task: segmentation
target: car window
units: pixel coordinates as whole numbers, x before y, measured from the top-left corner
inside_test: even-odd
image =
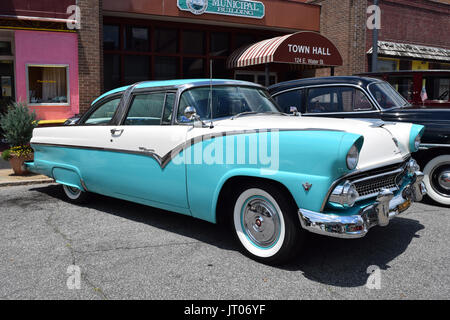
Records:
[[[211,119],[211,108],[213,113],[212,118],[221,118],[233,116],[240,113],[247,112],[280,112],[274,101],[266,91],[259,88],[234,86],[216,86],[211,89],[208,87],[198,87],[184,91],[181,96],[178,108],[177,120],[181,123],[192,122],[184,116],[184,110],[189,106],[194,107],[198,116],[203,120]]]
[[[296,108],[298,112],[302,112],[303,89],[299,89],[301,90],[293,90],[282,93],[274,97],[275,100],[281,108],[282,109],[281,111],[286,113],[290,113],[294,112],[290,109],[292,108]]]
[[[337,88],[333,87],[325,87],[321,88],[317,88],[309,89],[308,92],[307,109],[307,113],[321,113],[336,112],[340,111],[339,108],[339,104],[337,92]]]
[[[175,99],[175,93],[168,93],[166,96],[163,115],[162,122],[162,124],[171,124],[174,105]]]
[[[346,87],[327,87],[308,89],[307,108],[307,113],[326,113],[349,112],[369,111],[373,110],[373,106],[370,102],[365,94],[361,90],[351,87],[344,86]]]
[[[450,96],[449,92],[450,88],[450,78],[443,76],[426,76],[423,81],[425,85],[426,91],[427,100],[431,100],[448,101],[450,100]]]
[[[165,93],[150,93],[148,94],[139,94],[134,96],[131,103],[127,116],[125,120],[124,125],[161,125],[162,113],[165,100]]]
[[[353,111],[366,111],[375,110],[373,106],[365,94],[361,90],[355,89],[353,91]]]
[[[94,125],[105,125],[109,123],[115,113],[120,101],[120,97],[108,101],[100,105],[93,113],[88,116],[86,120],[84,120],[83,124]]]

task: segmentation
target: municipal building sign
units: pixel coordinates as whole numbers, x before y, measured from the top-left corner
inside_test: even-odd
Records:
[[[205,13],[234,16],[249,18],[263,19],[265,12],[265,8],[263,3],[258,1],[242,0],[177,0],[177,5],[180,10],[184,11],[188,11],[196,15],[200,15]]]

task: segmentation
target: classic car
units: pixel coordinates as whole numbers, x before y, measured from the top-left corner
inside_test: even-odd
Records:
[[[406,99],[414,106],[420,108],[450,108],[450,70],[400,70],[402,71],[380,72],[374,72],[358,74],[360,76],[365,76],[377,78],[388,82]]]
[[[388,83],[379,79],[353,76],[347,77],[327,77],[295,80],[277,84],[270,87],[269,91],[281,108],[287,112],[292,108],[304,116],[367,119],[371,119],[375,123],[383,121],[387,124],[391,122],[406,122],[424,125],[425,129],[419,151],[413,155],[423,170],[425,183],[429,197],[442,205],[450,205],[450,110],[444,109],[421,109],[415,108],[407,101]]]
[[[49,176],[62,185],[68,200],[77,203],[84,201],[90,193],[97,193],[176,212],[214,223],[229,223],[244,253],[264,263],[277,264],[288,261],[302,244],[305,231],[343,238],[357,238],[365,236],[372,226],[387,226],[390,219],[404,212],[412,202],[421,200],[426,191],[422,181],[423,175],[410,154],[419,148],[423,126],[406,123],[399,124],[371,123],[367,121],[303,118],[282,113],[265,88],[253,83],[231,80],[195,80],[147,81],[109,91],[98,98],[75,125],[34,129],[31,144],[34,150],[34,161],[25,164],[31,171]]]

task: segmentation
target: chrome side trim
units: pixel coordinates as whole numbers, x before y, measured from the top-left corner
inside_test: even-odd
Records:
[[[98,147],[74,145],[59,144],[34,142],[30,145],[36,145],[60,147],[80,149],[105,151],[147,156],[153,158],[160,166],[163,170],[173,158],[183,151],[196,143],[205,141],[220,137],[254,133],[262,133],[274,131],[280,132],[289,131],[318,131],[341,132],[346,132],[340,130],[317,128],[295,129],[283,129],[271,128],[269,129],[258,129],[238,130],[234,131],[213,133],[201,135],[193,138],[177,146],[162,156],[154,152],[140,149],[141,150],[135,150],[121,149]]]
[[[438,148],[436,147],[439,147],[450,148],[450,144],[420,144],[420,148],[418,149]]]

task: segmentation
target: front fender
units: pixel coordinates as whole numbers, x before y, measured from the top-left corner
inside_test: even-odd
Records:
[[[269,179],[283,184],[289,191],[293,197],[298,207],[316,211],[320,211],[323,202],[333,182],[350,171],[346,166],[345,158],[352,145],[356,144],[358,148],[362,147],[363,139],[361,135],[335,131],[294,131],[287,131],[244,134],[240,137],[241,141],[247,142],[246,146],[252,146],[257,145],[259,150],[267,140],[261,135],[266,134],[270,135],[269,142],[270,154],[274,156],[271,163],[267,165],[244,163],[196,163],[188,161],[186,167],[188,200],[192,215],[198,218],[212,222],[216,221],[216,208],[219,195],[225,183],[231,178],[241,176]],[[217,137],[207,141],[197,142],[197,152],[186,150],[187,154],[199,153],[198,148],[203,152],[213,149],[216,142],[218,146],[223,146],[226,154],[230,137]],[[311,184],[310,190],[306,190],[302,184]],[[240,150],[233,148],[234,155],[238,154]],[[229,139],[226,141],[216,141],[221,139]],[[248,147],[244,152],[249,153]]]

